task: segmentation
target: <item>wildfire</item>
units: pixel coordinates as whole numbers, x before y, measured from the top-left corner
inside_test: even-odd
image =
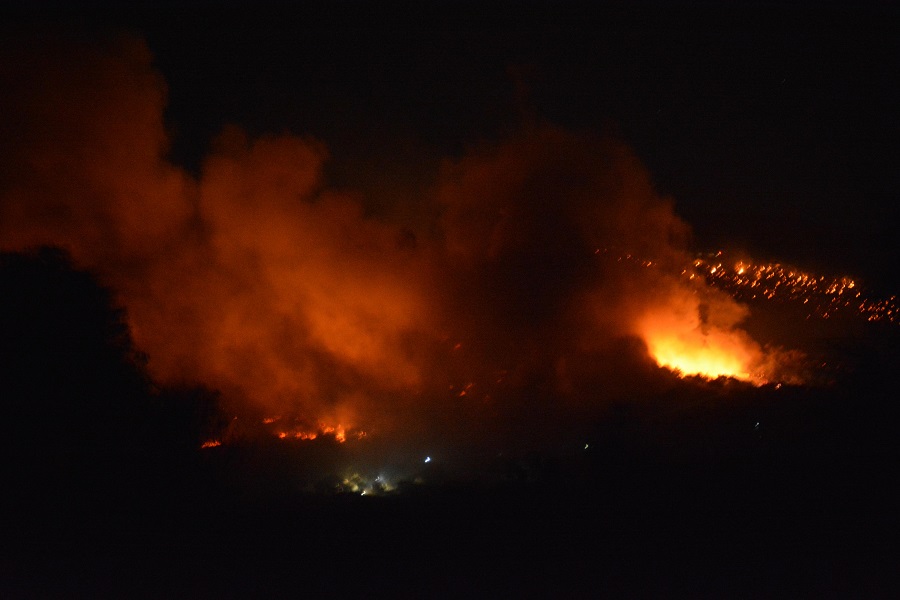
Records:
[[[761,362],[762,353],[758,345],[743,331],[732,326],[716,326],[703,322],[700,316],[699,301],[693,294],[682,292],[649,311],[638,324],[638,332],[646,344],[649,353],[659,365],[686,376],[698,376],[710,379],[729,377],[757,384],[765,384],[766,378],[755,369]]]
[[[838,313],[852,313],[871,322],[899,323],[900,319],[900,309],[895,295],[885,299],[870,298],[857,282],[847,277],[826,277],[777,263],[756,263],[747,260],[726,261],[723,251],[695,258],[691,269],[686,269],[681,273],[690,278],[701,275],[710,284],[727,292],[737,299],[743,301],[765,300],[783,302],[796,302],[806,307],[808,318],[816,317],[827,319]]]
[[[807,311],[806,318],[827,319],[839,313],[873,322],[900,323],[900,307],[895,296],[880,299],[872,298],[858,282],[848,277],[827,277],[778,263],[759,263],[749,260],[728,260],[723,251],[699,255],[681,270],[681,276],[687,285],[681,292],[686,297],[674,300],[670,298],[654,309],[638,325],[638,332],[647,345],[648,351],[658,364],[684,375],[695,375],[708,378],[731,377],[762,385],[770,379],[762,365],[777,363],[779,359],[798,354],[762,348],[743,331],[732,326],[741,321],[741,315],[727,326],[714,326],[701,320],[697,295],[718,289],[739,303],[775,302],[790,303]],[[632,254],[616,252],[610,249],[596,249],[595,255],[637,269],[657,268],[660,264]]]
[[[766,383],[765,379],[754,375],[749,371],[746,357],[721,343],[705,339],[698,342],[687,336],[661,334],[648,336],[647,341],[649,351],[659,365],[683,375],[699,376],[710,379],[729,377],[759,384]]]
[[[310,440],[314,440],[320,437],[331,437],[336,441],[340,443],[345,443],[350,438],[360,440],[367,436],[366,431],[358,429],[347,427],[341,424],[330,425],[320,422],[316,428],[308,428],[299,423],[295,423],[289,427],[279,427],[274,431],[274,435],[280,439]],[[272,425],[281,421],[281,416],[276,417],[265,417],[262,422],[265,425]]]
[[[893,295],[887,298],[872,298],[858,282],[849,277],[831,277],[807,272],[801,269],[778,263],[758,263],[751,260],[738,260],[728,261],[723,251],[700,255],[680,272],[687,281],[704,280],[711,285],[728,293],[737,300],[747,302],[760,300],[782,302],[795,302],[807,307],[807,318],[817,317],[827,319],[838,313],[852,313],[870,322],[900,323],[900,307],[897,296]],[[645,268],[653,267],[656,263],[628,254],[614,257],[617,262]],[[596,249],[595,254],[609,258],[615,255],[608,249]]]

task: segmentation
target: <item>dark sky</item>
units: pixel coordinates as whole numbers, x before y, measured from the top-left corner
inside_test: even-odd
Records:
[[[319,138],[329,147],[331,177],[336,184],[364,190],[374,211],[390,197],[414,197],[431,182],[442,158],[457,156],[478,141],[497,139],[533,121],[547,121],[576,130],[615,132],[631,145],[648,167],[660,191],[674,196],[677,212],[693,227],[696,250],[730,246],[756,257],[786,261],[833,274],[849,274],[894,292],[900,256],[893,248],[897,219],[900,107],[898,10],[885,4],[832,3],[816,9],[807,6],[644,3],[595,11],[585,3],[461,3],[449,2],[378,6],[355,2],[307,3],[302,10],[279,3],[209,3],[181,7],[176,3],[121,8],[45,6],[19,10],[9,29],[27,22],[55,23],[90,34],[119,27],[145,37],[169,86],[168,122],[174,135],[173,160],[196,170],[222,125],[235,122],[254,134],[290,132]]]

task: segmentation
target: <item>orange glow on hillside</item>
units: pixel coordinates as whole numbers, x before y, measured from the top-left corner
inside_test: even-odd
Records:
[[[223,404],[254,416],[252,426],[235,425],[220,437],[224,445],[245,432],[272,439],[352,442],[366,435],[416,435],[427,429],[470,431],[468,420],[491,418],[546,385],[560,394],[594,399],[594,380],[607,375],[606,365],[646,358],[615,354],[619,339],[641,337],[658,363],[686,374],[754,379],[770,356],[737,328],[746,312],[724,293],[710,294],[707,283],[735,280],[720,254],[692,264],[683,249],[690,235],[669,198],[659,196],[638,157],[619,140],[572,132],[549,124],[524,128],[445,160],[437,173],[411,165],[417,184],[394,199],[331,184],[327,142],[292,134],[252,136],[234,126],[223,129],[194,173],[167,159],[172,141],[164,114],[166,87],[142,43],[120,48],[48,48],[46,60],[12,65],[14,88],[2,95],[23,121],[16,136],[0,136],[4,156],[16,159],[2,169],[0,248],[15,251],[47,245],[66,247],[76,265],[94,272],[117,295],[136,347],[147,357],[147,375],[160,386],[195,384],[221,393]],[[737,277],[771,300],[798,273],[766,270],[747,262]],[[852,304],[858,292],[850,280],[834,283],[827,295]],[[871,314],[893,314],[890,306],[877,305]]]
[[[280,439],[285,440],[291,439],[308,441],[316,439],[320,437],[331,437],[336,441],[340,443],[345,443],[349,437],[355,439],[360,440],[367,436],[365,431],[344,426],[343,424],[327,425],[320,422],[317,428],[308,428],[300,426],[297,424],[287,427],[282,426],[273,431],[274,435]],[[262,422],[265,425],[270,425],[276,423],[281,420],[281,417],[265,417]]]
[[[704,302],[706,316],[701,318],[701,303],[699,297],[688,290],[679,288],[672,291],[670,296],[648,311],[638,323],[638,333],[645,343],[649,354],[659,366],[667,368],[684,376],[698,376],[710,379],[728,377],[759,384],[766,383],[766,378],[760,373],[765,357],[761,348],[746,332],[736,326],[745,315],[744,308],[727,298],[709,295]]]
[[[745,353],[720,339],[703,336],[698,337],[661,333],[649,337],[646,341],[650,354],[659,365],[683,375],[693,375],[711,379],[727,377],[758,383],[764,382],[750,374]]]

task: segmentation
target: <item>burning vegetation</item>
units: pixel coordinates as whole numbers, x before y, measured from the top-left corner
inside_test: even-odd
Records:
[[[13,74],[0,97],[2,113],[22,115],[15,133],[0,140],[0,245],[6,251],[53,244],[68,249],[77,265],[91,270],[116,292],[151,377],[164,385],[195,381],[218,391],[240,423],[201,444],[211,450],[253,429],[286,441],[394,439],[427,456],[429,444],[463,447],[488,440],[525,447],[579,434],[570,423],[586,423],[611,402],[657,390],[660,366],[687,377],[732,378],[754,384],[803,382],[797,352],[759,344],[742,326],[749,309],[738,301],[787,299],[809,305],[811,314],[825,316],[849,307],[872,320],[897,318],[894,302],[865,301],[853,280],[816,278],[778,265],[730,264],[720,257],[692,259],[688,250],[689,228],[674,212],[672,200],[657,194],[644,167],[624,143],[541,124],[447,160],[410,215],[409,207],[380,206],[376,216],[356,192],[333,187],[325,175],[328,152],[323,142],[293,135],[251,137],[237,127],[225,127],[197,174],[166,159],[170,139],[164,123],[165,87],[142,41],[122,39],[98,48],[75,42],[47,47],[26,69],[13,51],[3,56],[4,74]]]
[[[807,318],[816,317],[826,319],[840,313],[850,313],[871,322],[897,323],[900,313],[896,296],[879,299],[870,297],[851,277],[831,277],[809,273],[797,268],[775,263],[758,263],[748,260],[730,260],[721,251],[714,254],[698,257],[693,263],[693,269],[682,271],[689,278],[699,275],[712,285],[723,289],[740,301],[769,300],[775,302],[787,302],[804,305],[808,311]]]
[[[599,21],[561,3],[529,3],[526,10],[429,2],[405,7],[288,3],[232,7],[143,2],[111,11],[55,10],[30,1],[26,19],[4,9],[0,36],[0,479],[4,485],[0,597],[324,597],[351,591],[377,597],[662,597],[885,596],[897,595],[898,518],[900,308],[891,293],[900,263],[891,238],[896,220],[895,115],[896,19],[880,8],[855,25],[856,10],[761,9],[717,8],[710,23],[692,8],[600,11]],[[148,42],[107,29],[121,25],[147,35]],[[711,243],[725,251],[696,254]]]

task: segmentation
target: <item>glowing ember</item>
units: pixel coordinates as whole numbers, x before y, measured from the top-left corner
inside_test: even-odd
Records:
[[[757,263],[750,260],[728,260],[723,250],[717,252],[700,255],[681,271],[681,275],[688,281],[704,280],[711,285],[728,293],[737,300],[747,302],[762,300],[784,302],[794,302],[804,305],[808,311],[808,318],[815,317],[827,319],[839,312],[853,314],[870,322],[900,323],[900,306],[895,295],[885,298],[872,298],[854,279],[847,277],[832,277],[805,272],[801,269],[777,263]],[[616,262],[632,264],[637,267],[652,267],[655,263],[627,254],[616,256]],[[594,255],[609,256],[610,249],[596,249]]]
[[[749,260],[737,261],[727,261],[722,251],[699,257],[693,263],[693,270],[685,269],[682,274],[692,279],[695,275],[701,275],[712,285],[725,291],[741,301],[763,300],[800,303],[805,306],[809,317],[829,318],[838,312],[853,313],[871,322],[878,321],[896,323],[900,320],[900,309],[895,295],[885,299],[870,298],[853,279],[846,277],[828,277],[805,272],[800,269],[776,263],[755,263]]]
[[[275,436],[283,440],[289,439],[304,440],[314,440],[320,437],[331,437],[338,442],[345,443],[349,437],[358,440],[360,440],[367,436],[366,432],[362,430],[349,428],[341,424],[331,425],[320,423],[317,428],[313,429],[305,428],[299,425],[292,428],[280,428],[273,432]],[[275,418],[266,418],[261,422],[265,425],[269,425],[274,423],[280,419],[280,417]]]
[[[201,449],[211,448],[221,446],[222,442],[218,440],[207,440],[201,445]]]

